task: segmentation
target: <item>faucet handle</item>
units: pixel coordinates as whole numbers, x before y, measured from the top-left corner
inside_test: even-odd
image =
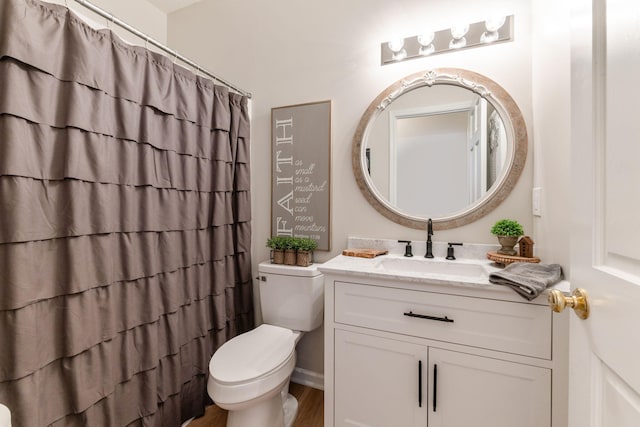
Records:
[[[406,244],[405,248],[405,252],[404,256],[407,257],[413,257],[411,243],[411,241],[407,240],[398,240],[398,243],[404,243]]]
[[[447,254],[446,259],[449,260],[455,260],[454,251],[453,245],[459,246],[463,246],[463,243],[448,243]]]

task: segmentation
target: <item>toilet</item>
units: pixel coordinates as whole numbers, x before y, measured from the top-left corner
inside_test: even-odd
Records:
[[[0,405],[0,427],[11,427],[11,414],[9,410],[5,405],[1,404]]]
[[[228,411],[227,427],[291,427],[296,416],[298,404],[295,398],[288,393],[289,380],[296,364],[295,346],[304,332],[318,328],[323,323],[324,293],[323,275],[317,269],[317,264],[305,267],[278,265],[263,261],[258,268],[259,276],[260,304],[264,323],[253,330],[237,336],[222,345],[214,354],[209,363],[208,393],[216,405]]]

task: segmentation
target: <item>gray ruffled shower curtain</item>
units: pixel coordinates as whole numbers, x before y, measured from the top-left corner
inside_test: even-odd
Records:
[[[0,402],[11,408],[15,427],[54,426],[175,426],[204,409],[209,358],[228,338],[253,327],[253,315],[250,250],[249,131],[247,99],[173,64],[169,58],[124,43],[107,30],[93,30],[63,7],[34,0],[0,0]]]

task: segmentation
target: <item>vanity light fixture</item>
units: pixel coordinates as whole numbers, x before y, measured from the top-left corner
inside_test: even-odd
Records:
[[[475,23],[456,25],[450,28],[437,31],[425,30],[422,34],[390,41],[381,44],[381,64],[384,65],[410,59],[418,58],[435,54],[443,53],[464,48],[479,47],[485,45],[513,40],[514,15],[496,17]]]

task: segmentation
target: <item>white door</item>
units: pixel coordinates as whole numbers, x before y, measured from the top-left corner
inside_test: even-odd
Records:
[[[427,427],[427,401],[426,378],[427,348],[419,345],[357,333],[339,330],[335,330],[335,387],[334,402],[335,426],[384,427],[396,426],[409,427]]]
[[[640,423],[640,87],[640,3],[636,0],[574,0],[572,16],[572,186],[574,197],[574,224],[571,236],[571,283],[573,288],[584,288],[590,296],[591,314],[585,321],[571,313],[569,426],[574,427],[639,427]]]
[[[487,171],[486,173],[487,157],[486,143],[487,135],[487,101],[479,96],[474,104],[469,117],[468,136],[468,203],[472,204],[485,194],[487,190]]]
[[[544,368],[436,348],[429,348],[428,427],[458,427],[463,426],[486,427],[549,427],[551,423],[551,370]]]

